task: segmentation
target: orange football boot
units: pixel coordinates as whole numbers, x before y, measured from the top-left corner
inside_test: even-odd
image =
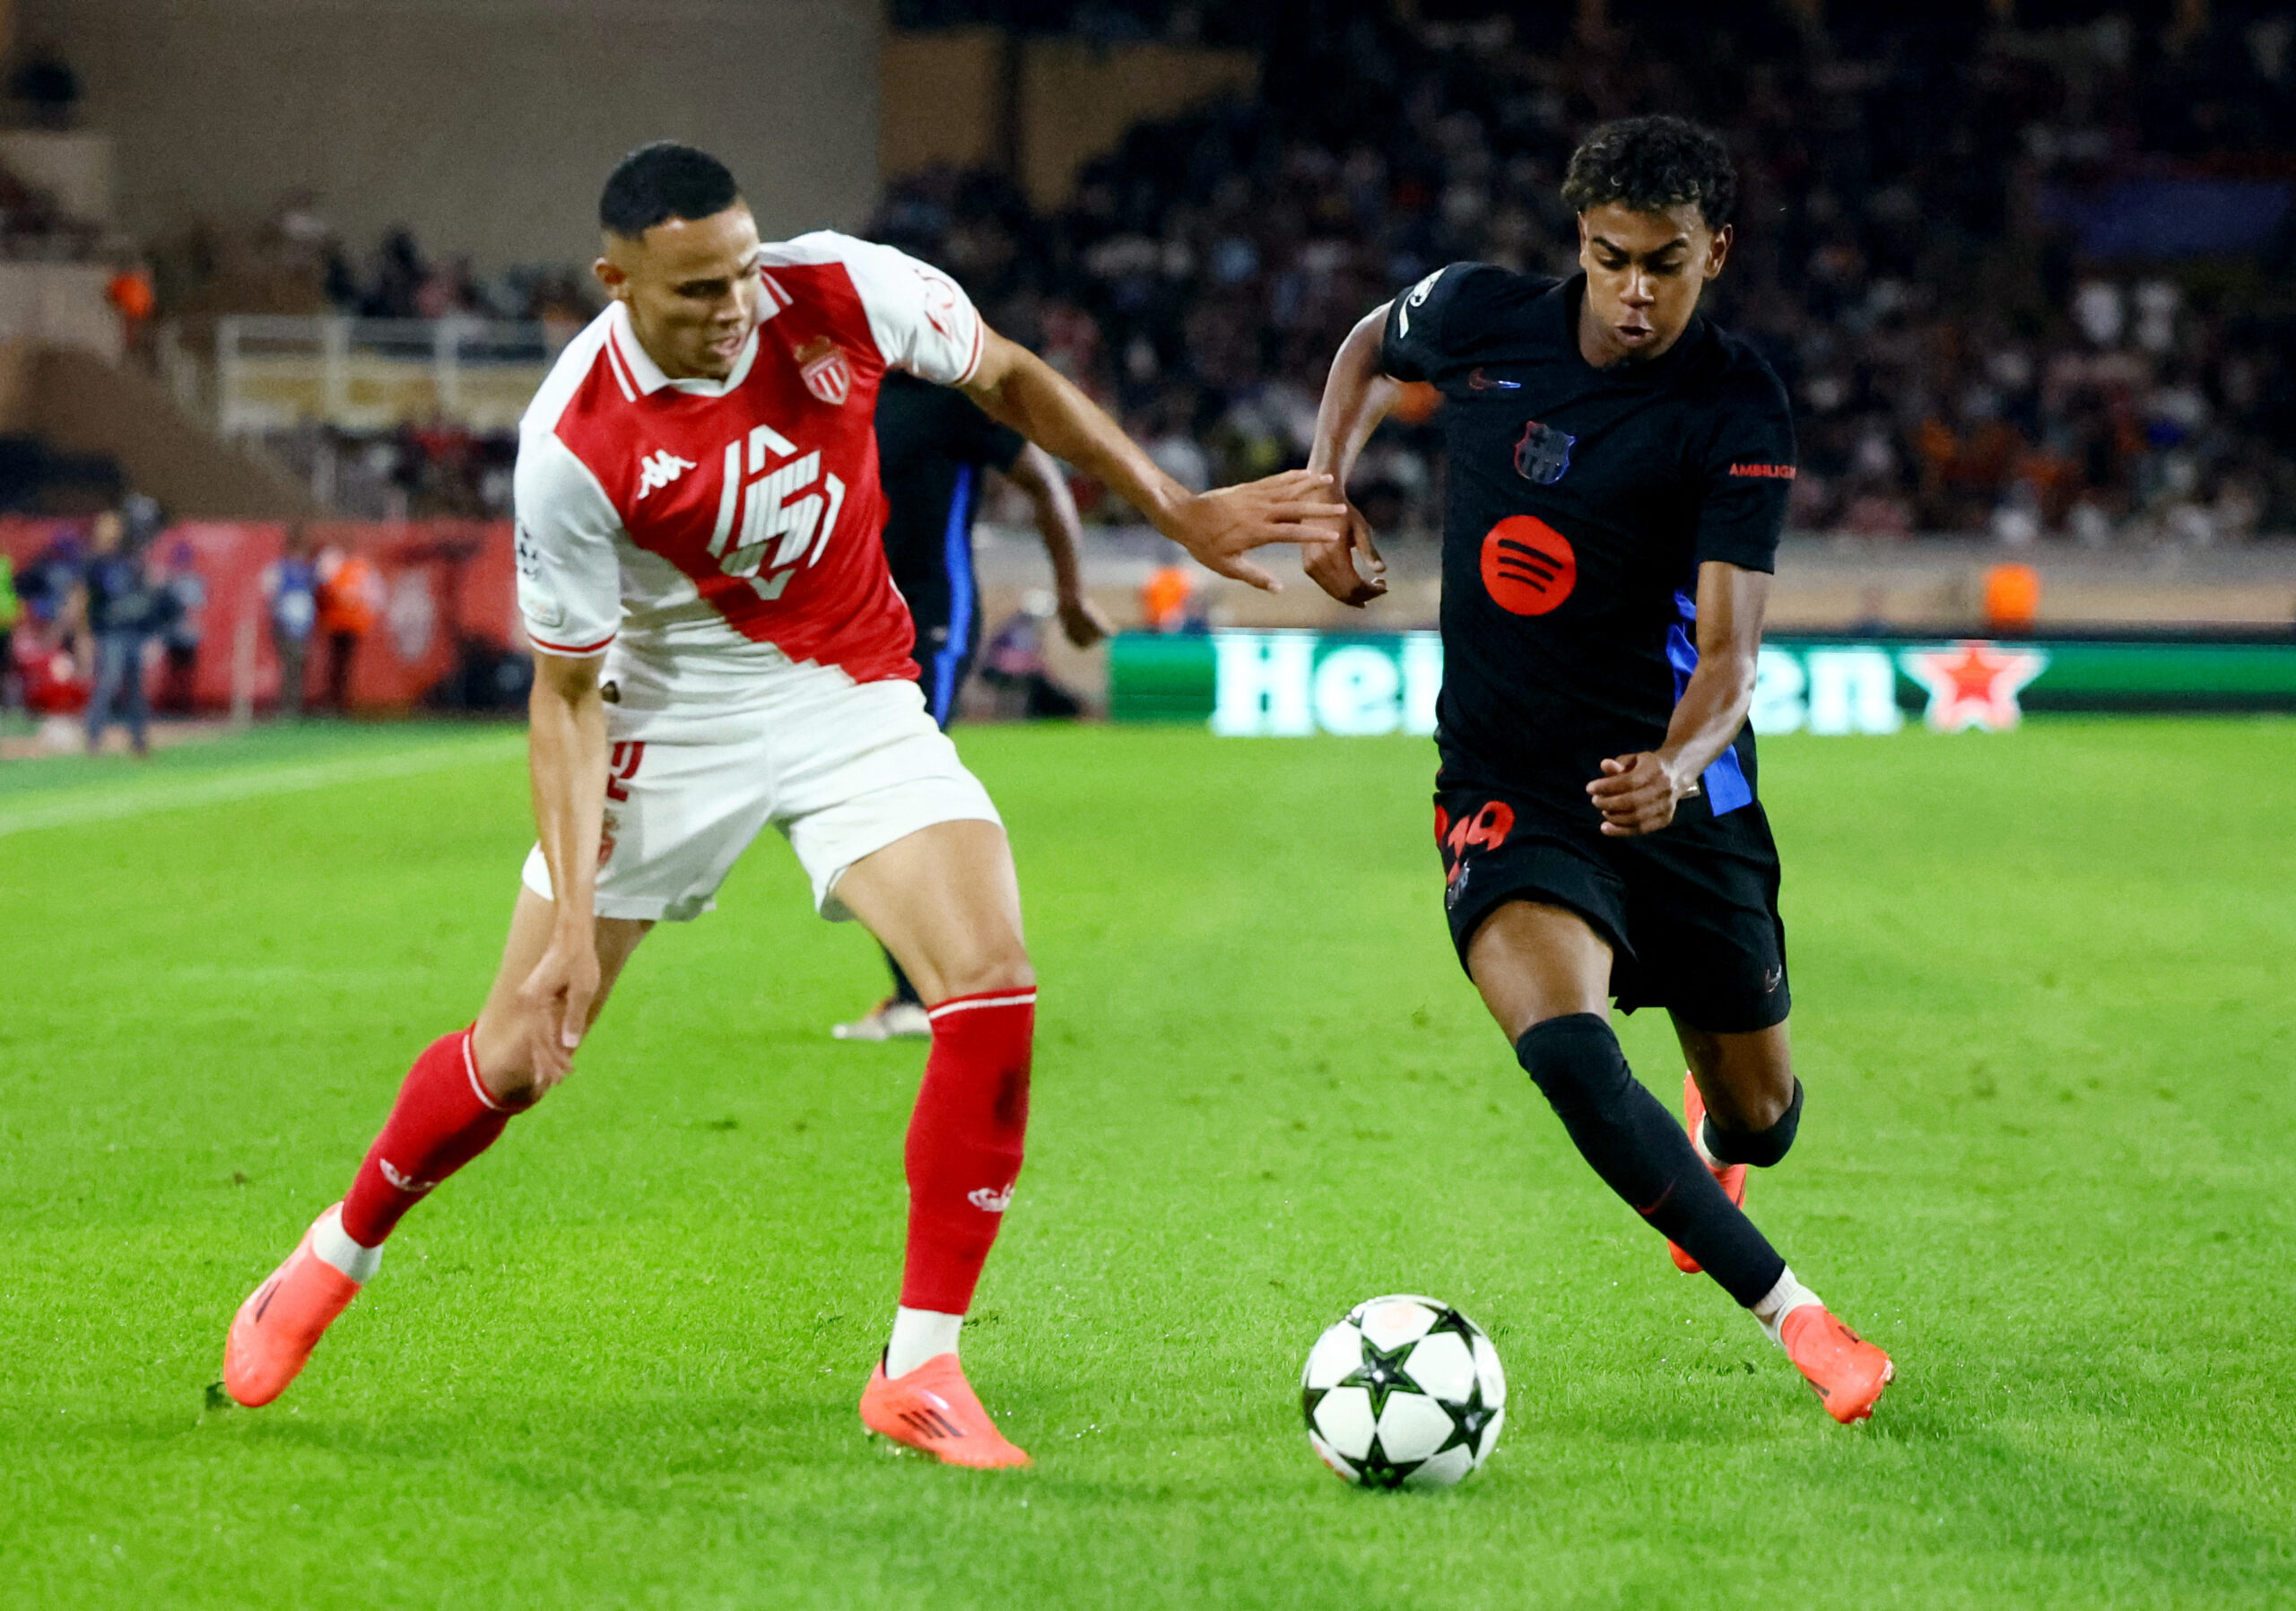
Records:
[[[935,1356],[896,1380],[887,1378],[881,1358],[860,1399],[860,1417],[871,1431],[956,1466],[982,1468],[1031,1466],[1030,1455],[1003,1437],[969,1384],[954,1352]]]
[[[1881,1347],[1867,1342],[1818,1302],[1796,1307],[1781,1321],[1779,1337],[1790,1359],[1817,1393],[1830,1415],[1844,1425],[1867,1418],[1894,1372],[1894,1363]]]
[[[1743,1208],[1745,1197],[1748,1166],[1742,1164],[1709,1164],[1709,1170],[1733,1205]],[[1700,1133],[1706,1110],[1693,1075],[1685,1072],[1683,1095],[1684,1124],[1695,1149],[1700,1146]],[[1677,1268],[1687,1274],[1699,1274],[1702,1267],[1680,1246],[1668,1240],[1669,1251]]]
[[[308,1230],[294,1251],[241,1305],[230,1328],[224,1359],[223,1384],[232,1398],[243,1406],[257,1407],[274,1401],[296,1378],[328,1327],[360,1292],[361,1285],[312,1252],[313,1231]]]

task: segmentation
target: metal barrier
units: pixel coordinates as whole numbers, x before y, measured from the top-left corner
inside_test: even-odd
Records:
[[[316,422],[354,431],[387,429],[409,422],[441,418],[479,431],[511,429],[544,377],[555,351],[549,328],[539,323],[496,321],[457,316],[433,320],[357,318],[349,317],[232,316],[217,321],[214,420],[225,436],[260,433]]]

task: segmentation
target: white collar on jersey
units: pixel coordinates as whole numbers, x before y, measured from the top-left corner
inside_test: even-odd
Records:
[[[617,300],[611,304],[607,340],[608,359],[627,395],[649,396],[666,386],[702,396],[722,396],[739,387],[748,376],[758,354],[760,336],[754,328],[724,380],[698,378],[673,379],[663,372],[635,335],[627,304]],[[764,298],[760,322],[779,311],[781,304],[769,292]]]

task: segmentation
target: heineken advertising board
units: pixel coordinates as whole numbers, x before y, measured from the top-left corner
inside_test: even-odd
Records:
[[[2013,726],[2023,710],[2296,710],[2296,641],[2152,640],[2006,641],[1979,640],[1882,641],[1785,638],[1763,645],[1750,719],[1758,733],[1886,734],[1918,719],[1939,730],[1996,730]],[[1440,641],[1433,631],[1348,635],[1299,631],[1227,631],[1187,635],[1120,634],[1110,646],[1110,716],[1119,721],[1208,722],[1214,732],[1231,736],[1432,734],[1442,666]]]

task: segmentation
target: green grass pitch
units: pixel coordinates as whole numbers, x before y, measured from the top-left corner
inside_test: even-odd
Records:
[[[0,770],[0,1603],[75,1607],[1666,1607],[2284,1606],[2296,1602],[2295,1089],[2296,723],[2236,720],[2041,721],[2014,735],[1768,743],[1763,783],[1783,843],[1806,1119],[1795,1156],[1754,1183],[1750,1206],[1805,1278],[1900,1363],[1873,1424],[1837,1428],[1747,1318],[1666,1255],[1580,1164],[1456,969],[1442,927],[1422,742],[1222,741],[1180,730],[975,730],[961,741],[1012,823],[1044,992],[1031,1161],[965,1345],[971,1374],[1036,1469],[968,1475],[873,1447],[853,1409],[894,1302],[902,1206],[899,1147],[921,1051],[834,1044],[824,1032],[878,988],[865,937],[812,918],[796,865],[771,835],[735,875],[717,915],[649,939],[567,1088],[407,1221],[377,1280],[281,1403],[259,1414],[204,1406],[232,1307],[346,1181],[414,1050],[473,1012],[494,960],[529,828],[517,736],[453,729],[314,729],[176,752],[149,765],[24,762]],[[1357,1299],[1396,1288],[1445,1296],[1492,1329],[1511,1375],[1510,1424],[1489,1467],[1448,1494],[1361,1494],[1318,1467],[1300,1429],[1295,1375],[1317,1331]],[[1623,1032],[1639,1073],[1672,1102],[1681,1067],[1663,1022],[1641,1014]]]

